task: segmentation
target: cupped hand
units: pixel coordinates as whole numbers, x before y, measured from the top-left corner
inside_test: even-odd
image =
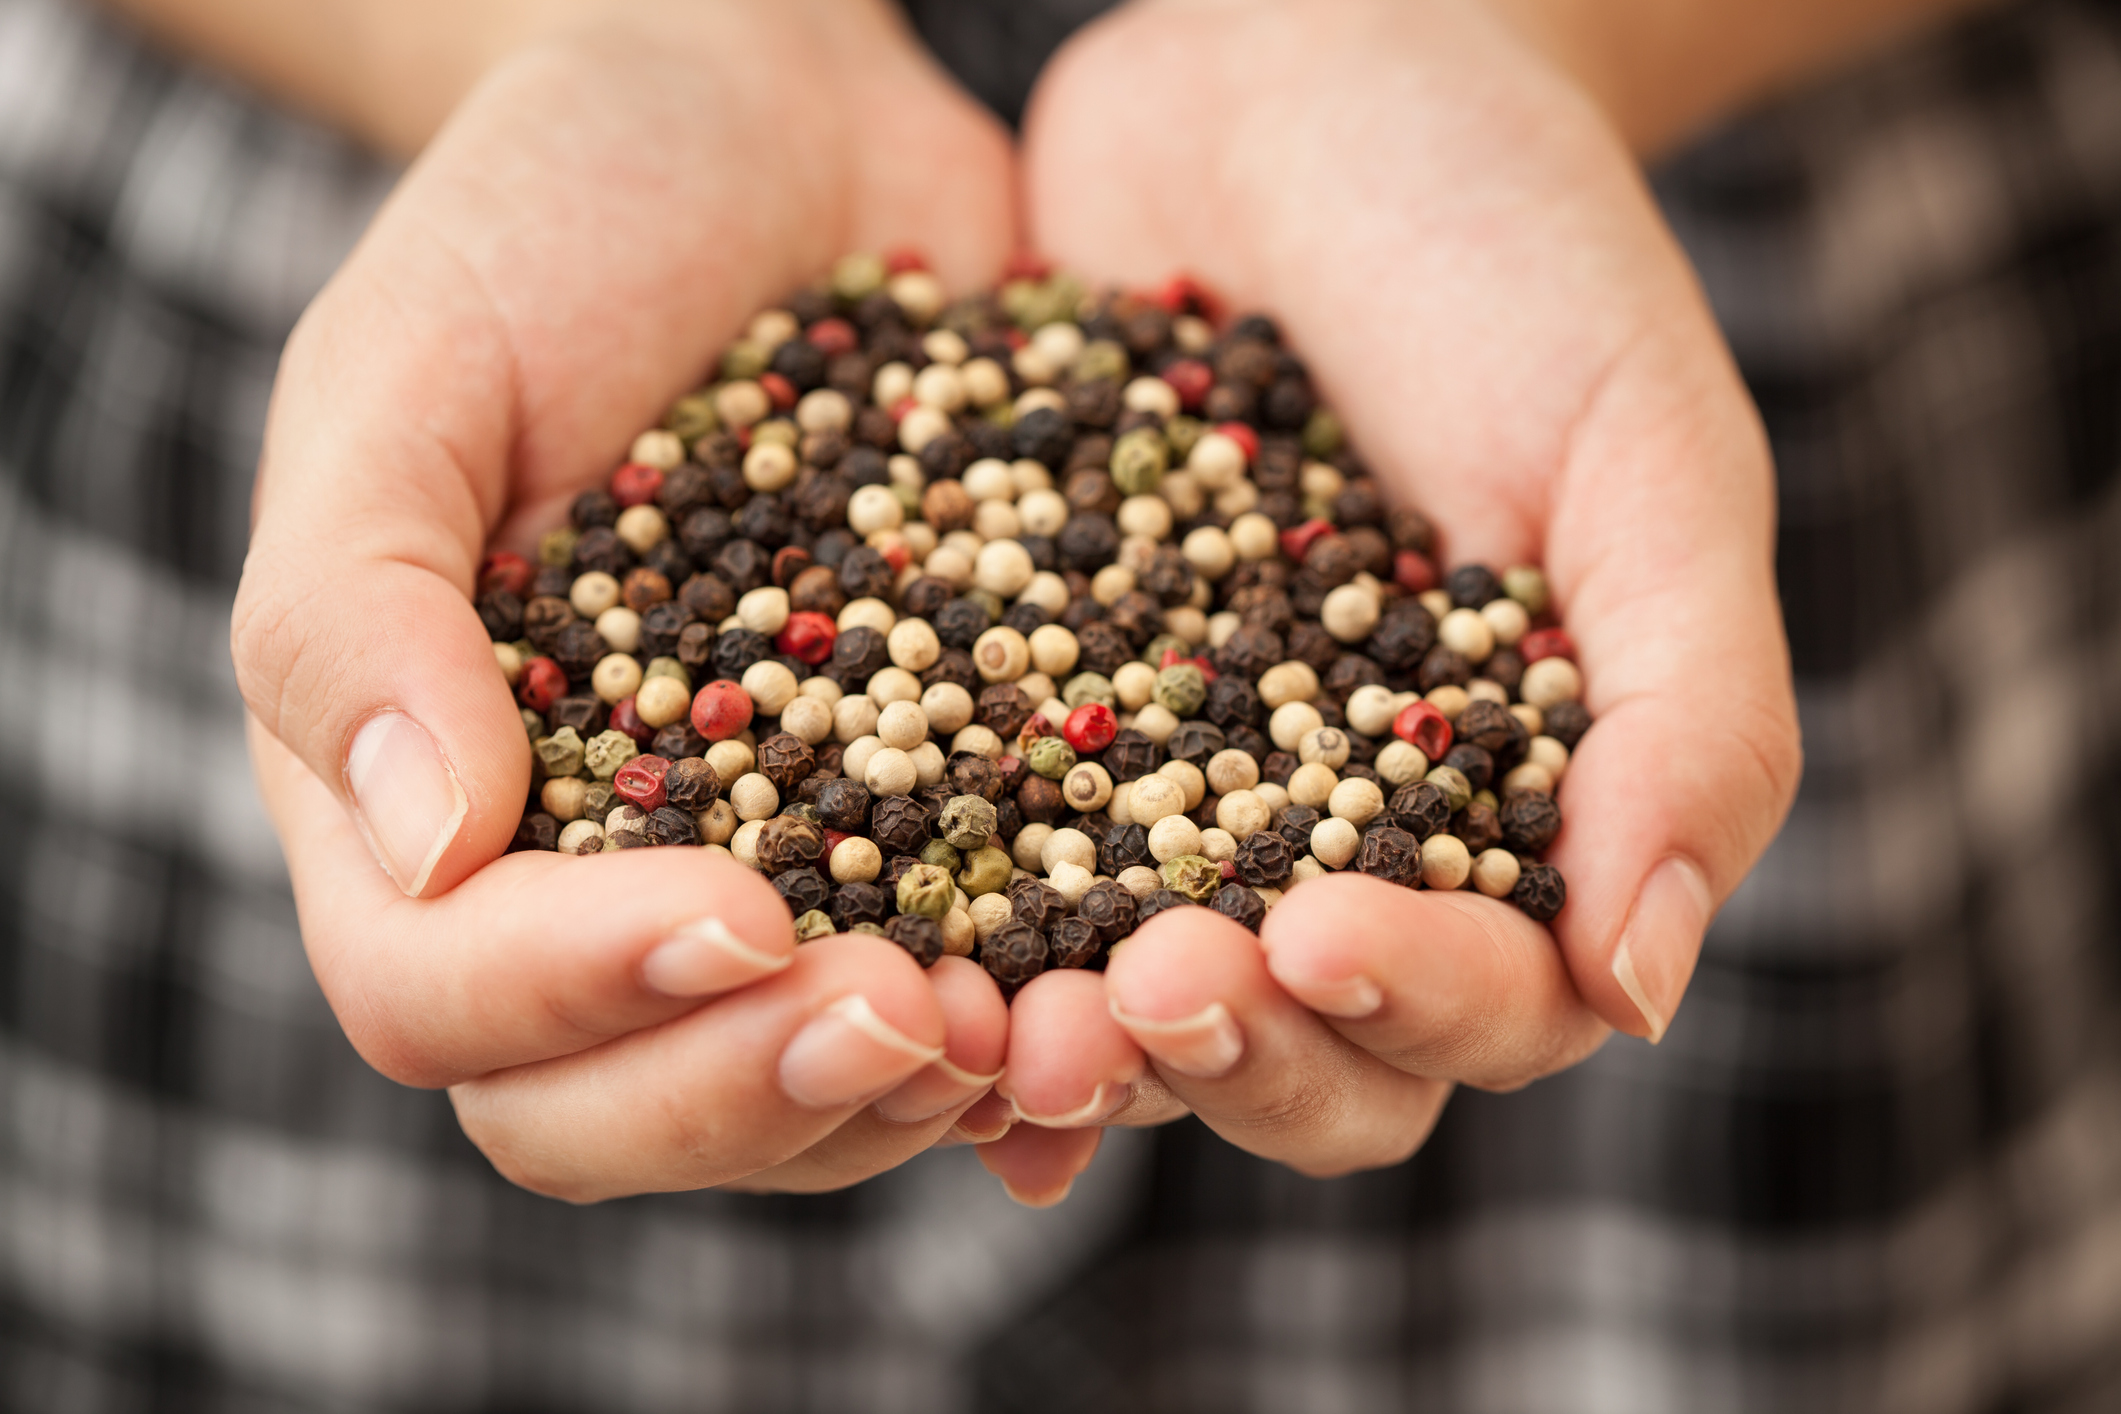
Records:
[[[1158,1121],[1190,1109],[1239,1146],[1319,1174],[1396,1161],[1420,1144],[1453,1082],[1508,1089],[1583,1058],[1614,1028],[1656,1041],[1672,1021],[1714,908],[1743,878],[1782,820],[1799,774],[1798,736],[1772,569],[1772,470],[1758,422],[1683,257],[1659,219],[1636,164],[1582,88],[1478,0],[1166,0],[1132,5],[1081,34],[1057,59],[1035,96],[1025,138],[1029,221],[1038,248],[1089,275],[1144,285],[1184,269],[1241,308],[1273,313],[1377,474],[1440,525],[1450,562],[1542,563],[1581,660],[1594,719],[1559,787],[1565,826],[1549,857],[1567,876],[1570,900],[1550,931],[1475,893],[1411,894],[1345,874],[1301,884],[1270,913],[1260,939],[1201,909],[1160,916],[1118,950],[1106,975],[1037,978],[1014,1002],[1006,1087],[1017,1112],[1050,1129]],[[1018,1193],[1057,1193],[1089,1149],[1018,1128],[986,1152]]]
[[[955,960],[927,975],[884,939],[846,936],[796,950],[785,908],[752,871],[697,850],[505,855],[530,782],[524,729],[470,599],[485,547],[523,543],[608,470],[751,316],[849,250],[918,245],[955,286],[990,281],[1013,244],[1009,146],[1003,133],[939,75],[882,3],[644,3],[500,63],[431,144],[289,342],[273,399],[232,643],[260,780],[286,849],[310,957],[328,998],[363,1056],[401,1082],[450,1087],[466,1130],[511,1178],[574,1199],[720,1183],[812,1189],[852,1182],[932,1144],[999,1071],[1007,1013],[986,974]]]

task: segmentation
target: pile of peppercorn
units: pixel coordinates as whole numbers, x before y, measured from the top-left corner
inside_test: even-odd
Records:
[[[974,953],[1007,986],[1052,967],[1088,967],[1156,912],[1205,905],[1253,929],[1294,885],[1349,868],[1413,888],[1473,888],[1550,922],[1566,901],[1562,876],[1540,859],[1562,823],[1553,793],[1589,720],[1569,637],[1551,622],[1542,572],[1467,564],[1439,575],[1432,527],[1413,509],[1390,509],[1269,319],[1211,324],[1202,294],[1182,280],[1153,296],[1089,294],[1067,276],[1028,272],[987,295],[951,302],[917,260],[856,256],[750,325],[706,387],[682,399],[529,560],[501,551],[482,567],[477,607],[520,704],[535,768],[516,847],[574,854],[677,844],[721,849],[772,878],[804,939],[850,929],[886,934],[923,962]]]

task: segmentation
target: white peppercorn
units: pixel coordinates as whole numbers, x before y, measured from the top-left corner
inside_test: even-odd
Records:
[[[1137,712],[1152,701],[1158,671],[1146,663],[1134,659],[1119,666],[1112,676],[1113,687],[1122,708]]]
[[[765,826],[765,819],[754,819],[741,824],[728,840],[727,847],[731,855],[740,863],[755,870],[760,868],[757,852],[757,841]]]
[[[696,812],[695,821],[703,843],[716,846],[726,846],[741,824],[731,803],[725,798],[716,801],[704,811]]]
[[[1268,735],[1276,747],[1284,751],[1294,752],[1307,734],[1323,726],[1323,719],[1318,710],[1306,701],[1289,701],[1274,709],[1269,720]]]
[[[876,733],[888,747],[908,752],[927,739],[929,727],[927,715],[917,703],[909,701],[894,701],[884,707],[879,716]]]
[[[898,621],[886,636],[887,650],[891,663],[903,670],[919,673],[932,665],[940,655],[941,645],[935,630],[927,621],[917,618],[906,618]]]
[[[898,620],[895,611],[881,599],[866,596],[849,601],[836,617],[836,631],[843,634],[857,627],[868,627],[887,637]]]
[[[834,737],[842,746],[850,745],[857,740],[875,733],[880,714],[880,706],[865,694],[843,696],[833,707]]]
[[[635,693],[635,709],[642,722],[649,727],[659,729],[684,719],[690,711],[692,693],[683,682],[670,676],[658,675],[645,680]]]
[[[1385,781],[1395,786],[1405,785],[1421,779],[1431,767],[1429,761],[1419,749],[1404,741],[1395,740],[1382,747],[1371,765]]]
[[[1233,748],[1227,748],[1214,754],[1210,759],[1205,773],[1208,786],[1220,796],[1226,796],[1234,791],[1249,790],[1257,784],[1260,778],[1258,762],[1247,752]]]
[[[1111,798],[1113,783],[1109,774],[1103,766],[1095,762],[1081,761],[1068,771],[1061,782],[1061,794],[1070,809],[1086,814],[1103,809]]]
[[[1433,890],[1454,890],[1465,884],[1471,872],[1472,861],[1465,844],[1454,835],[1436,833],[1421,844],[1421,872],[1424,885]]]
[[[1236,560],[1236,552],[1227,533],[1217,526],[1200,526],[1187,535],[1181,544],[1181,553],[1197,572],[1210,580],[1220,579],[1230,571]]]
[[[911,758],[904,750],[881,745],[865,763],[862,779],[874,797],[910,795],[919,785],[919,771]]]
[[[1200,831],[1200,844],[1198,852],[1212,861],[1219,863],[1234,861],[1238,842],[1234,836],[1220,827],[1210,827]]]
[[[580,617],[593,620],[619,602],[621,590],[618,580],[610,574],[600,571],[589,571],[575,577],[569,589],[568,599],[571,606]]]
[[[1292,880],[1298,883],[1324,875],[1328,871],[1314,855],[1306,854],[1297,860],[1292,869]]]
[[[1044,672],[1033,671],[1017,679],[1015,684],[1034,704],[1042,704],[1050,698],[1059,698],[1059,689],[1053,678]]]
[[[1426,695],[1425,699],[1449,720],[1455,722],[1471,700],[1470,694],[1463,688],[1455,685],[1445,684],[1434,689]]]
[[[1351,777],[1339,782],[1330,793],[1326,809],[1335,817],[1347,820],[1359,829],[1369,824],[1385,808],[1385,797],[1380,787],[1375,783],[1359,777]]]
[[[780,491],[794,480],[799,465],[793,449],[780,442],[756,442],[744,455],[742,470],[745,483],[755,492],[768,493]]]
[[[847,779],[860,781],[865,779],[868,766],[878,752],[886,749],[880,737],[869,734],[845,745],[842,758],[842,772]]]
[[[1263,781],[1253,788],[1253,793],[1263,802],[1270,812],[1279,812],[1286,809],[1292,803],[1285,787],[1267,781]]]
[[[1115,880],[1138,900],[1146,898],[1155,893],[1163,886],[1161,877],[1157,870],[1141,865],[1135,865],[1121,871]]]
[[[1566,658],[1556,656],[1542,659],[1526,667],[1520,683],[1519,694],[1523,701],[1543,710],[1551,708],[1562,702],[1579,700],[1582,690],[1581,675],[1575,664]]]
[[[1147,737],[1151,742],[1160,747],[1165,745],[1181,724],[1179,718],[1167,708],[1157,703],[1152,702],[1142,707],[1134,716],[1131,723],[1123,722],[1122,727],[1129,726]]]
[[[1504,899],[1515,888],[1521,873],[1520,862],[1514,854],[1503,848],[1492,848],[1482,852],[1473,862],[1470,871],[1473,885],[1481,893],[1491,898]]]
[[[1320,623],[1337,641],[1347,644],[1358,643],[1367,638],[1378,622],[1382,610],[1374,593],[1356,584],[1346,584],[1327,593],[1320,611]]]
[[[799,683],[794,674],[786,665],[771,659],[763,659],[744,671],[741,684],[762,715],[777,716],[796,695]]]
[[[1062,860],[1049,872],[1048,881],[1061,894],[1071,908],[1076,904],[1095,882],[1094,867],[1084,867],[1072,861]]]
[[[975,721],[954,734],[951,743],[951,752],[968,751],[993,760],[999,760],[1005,753],[1006,746],[1001,737],[990,728]]]
[[[731,738],[711,745],[705,754],[705,760],[713,766],[720,780],[732,781],[749,772],[755,761],[754,748],[740,738]]]
[[[1037,671],[1052,676],[1064,677],[1073,670],[1080,658],[1080,646],[1074,633],[1060,624],[1049,624],[1036,628],[1030,635],[1028,641],[1030,661]]]
[[[1115,783],[1112,794],[1105,807],[1106,814],[1114,823],[1122,825],[1134,823],[1130,805],[1133,782],[1120,782]]]
[[[621,512],[613,527],[617,537],[638,555],[644,555],[667,537],[669,532],[668,521],[660,509],[652,505],[635,505]]]
[[[1148,829],[1148,841],[1151,854],[1160,864],[1182,855],[1196,855],[1201,853],[1202,837],[1200,829],[1185,815],[1170,815],[1159,820]]]
[[[832,851],[829,863],[831,876],[837,883],[864,882],[874,881],[882,869],[882,855],[878,846],[869,839],[859,836],[851,836],[839,842]]]
[[[605,831],[602,825],[592,820],[578,818],[567,823],[559,833],[557,845],[559,853],[569,855],[583,855],[601,852]]]
[[[1524,726],[1528,736],[1536,737],[1543,734],[1545,722],[1544,713],[1541,708],[1520,702],[1509,705],[1509,710]]]
[[[1135,572],[1122,563],[1105,565],[1093,575],[1091,581],[1091,597],[1101,605],[1109,608],[1125,595],[1133,591],[1138,586]]]
[[[1182,813],[1184,809],[1184,795],[1182,787],[1175,781],[1160,775],[1149,775],[1132,782],[1128,797],[1128,810],[1133,822],[1149,827],[1167,816]]]
[[[897,702],[916,703],[924,690],[919,677],[903,668],[892,666],[884,668],[873,674],[865,688],[865,694],[878,704],[880,711]]]
[[[1071,828],[1056,829],[1042,844],[1039,863],[1050,877],[1058,864],[1071,863],[1082,869],[1094,871],[1096,864],[1096,849],[1093,841],[1081,831]]]
[[[642,681],[642,669],[637,660],[628,654],[612,653],[599,660],[592,672],[591,681],[593,690],[600,699],[607,703],[616,703],[636,692]]]
[[[1199,808],[1207,794],[1207,784],[1204,772],[1192,763],[1183,759],[1164,762],[1157,770],[1156,774],[1171,780],[1181,788],[1182,809],[1189,812]]]
[[[728,798],[740,819],[748,822],[770,818],[778,811],[780,802],[778,792],[769,779],[763,774],[752,772],[739,777],[729,790]]]
[[[1555,784],[1551,773],[1543,766],[1527,761],[1511,770],[1503,779],[1502,786],[1505,791],[1526,790],[1551,795]]]
[[[1524,606],[1515,599],[1506,597],[1491,601],[1479,611],[1492,633],[1495,645],[1511,646],[1520,641],[1530,627],[1530,617]]]
[[[976,669],[985,683],[1013,682],[1024,675],[1030,664],[1030,649],[1022,633],[1005,625],[998,625],[985,630],[975,641],[971,655]]]
[[[894,529],[904,523],[905,507],[888,487],[871,485],[857,488],[849,498],[848,525],[855,533],[864,537],[878,530]]]
[[[1025,825],[1011,844],[1012,858],[1019,868],[1030,870],[1043,869],[1042,852],[1045,845],[1055,831],[1053,826],[1041,823]]]
[[[1495,644],[1494,630],[1477,610],[1458,608],[1443,617],[1437,628],[1437,639],[1443,646],[1459,653],[1473,663],[1483,662],[1492,655]]]
[[[780,719],[781,729],[793,735],[808,745],[816,746],[832,735],[833,716],[831,708],[818,699],[799,695],[784,707]]]
[[[1262,701],[1271,711],[1292,702],[1308,703],[1316,698],[1320,687],[1317,674],[1308,664],[1291,660],[1270,668],[1259,679],[1257,690]]]
[[[971,899],[968,906],[962,911],[970,921],[976,938],[983,942],[997,928],[1010,921],[1012,917],[1011,905],[1006,895],[1000,892],[992,892]]]
[[[1261,795],[1251,789],[1240,789],[1222,793],[1216,807],[1216,827],[1240,843],[1270,825],[1273,812]]]
[[[1335,770],[1320,763],[1308,763],[1299,766],[1291,775],[1287,783],[1288,794],[1293,804],[1323,810],[1339,780]]]
[[[569,776],[547,780],[540,789],[540,804],[544,811],[564,824],[581,818],[589,784],[577,777]]]
[[[1526,747],[1524,763],[1544,768],[1553,782],[1558,784],[1566,770],[1570,759],[1569,749],[1560,741],[1550,736],[1534,735]]]
[[[1310,836],[1311,855],[1328,868],[1337,870],[1343,868],[1354,858],[1360,847],[1361,833],[1352,822],[1338,817],[1327,817],[1314,826]]]
[[[769,585],[749,591],[737,600],[735,612],[746,629],[771,637],[779,633],[786,624],[790,613],[790,600],[786,589]]]
[[[970,722],[976,709],[976,704],[970,693],[958,683],[944,681],[935,683],[924,690],[920,699],[920,707],[926,714],[931,729],[939,733],[955,733]]]
[[[1305,734],[1298,743],[1297,754],[1301,763],[1320,763],[1337,772],[1346,765],[1352,747],[1346,733],[1331,727],[1320,727]]]
[[[922,787],[935,785],[942,781],[947,769],[947,759],[939,746],[932,741],[923,741],[908,754],[915,768],[918,785]]]

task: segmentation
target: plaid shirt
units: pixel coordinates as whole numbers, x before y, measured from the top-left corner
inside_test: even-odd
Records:
[[[1052,1411],[1888,1411],[2087,1411],[2121,1409],[2121,873],[2121,280],[2121,5],[2052,0],[1987,18],[1761,112],[1670,165],[1659,186],[1766,414],[1781,470],[1781,563],[1810,767],[1792,822],[1714,929],[1687,1003],[1661,1049],[1618,1040],[1580,1068],[1508,1098],[1461,1092],[1425,1152],[1399,1169],[1318,1183],[1242,1156],[1193,1123],[1114,1139],[1060,1210],[1016,1210],[963,1150],[936,1153],[844,1194],[804,1199],[701,1194],[568,1208],[510,1189],[459,1136],[445,1100],[377,1078],[344,1043],[303,963],[282,864],[249,782],[225,640],[265,399],[285,331],[373,211],[392,174],[63,0],[0,0],[0,805],[15,829],[0,857],[0,1406],[31,1411]],[[1048,45],[1096,4],[922,0],[914,12],[982,96],[1009,111]]]

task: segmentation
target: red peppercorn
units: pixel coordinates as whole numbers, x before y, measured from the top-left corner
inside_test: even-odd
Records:
[[[696,731],[711,743],[734,738],[749,726],[753,713],[753,704],[748,694],[739,683],[725,679],[709,683],[696,694],[691,710],[691,720]]]
[[[1410,594],[1420,594],[1436,587],[1439,578],[1434,563],[1418,551],[1407,549],[1398,551],[1394,558],[1394,580],[1398,587]]]
[[[1033,741],[1054,734],[1050,720],[1042,713],[1034,713],[1025,722],[1018,735],[1020,755],[1028,755],[1028,747]]]
[[[848,321],[835,316],[819,320],[811,325],[805,332],[806,339],[828,358],[856,350],[859,342],[857,332]]]
[[[1245,423],[1232,421],[1219,424],[1214,430],[1229,437],[1240,445],[1248,466],[1256,461],[1259,450],[1259,441],[1257,433],[1251,426]]]
[[[620,467],[612,476],[609,485],[609,493],[621,506],[630,507],[651,502],[663,483],[663,473],[657,468],[642,463],[630,462]]]
[[[614,704],[609,715],[610,729],[619,731],[631,737],[638,745],[646,746],[654,737],[657,731],[643,723],[638,714],[635,697],[629,696]]]
[[[1235,864],[1233,860],[1225,860],[1219,862],[1219,869],[1223,880],[1233,882],[1237,880],[1237,873]]]
[[[1064,724],[1062,735],[1079,756],[1102,751],[1113,741],[1118,729],[1117,718],[1112,709],[1101,703],[1087,703],[1073,710]]]
[[[645,755],[636,757],[619,768],[613,780],[614,794],[646,811],[652,812],[662,807],[666,801],[665,778],[671,767],[671,762],[659,756]]]
[[[1011,254],[1004,269],[1003,278],[1005,282],[1019,280],[1043,281],[1050,275],[1052,267],[1048,259],[1032,251],[1021,249]]]
[[[909,393],[892,404],[888,411],[894,422],[901,422],[915,408],[920,405]]]
[[[536,568],[521,555],[503,551],[487,555],[478,577],[478,591],[482,595],[504,589],[520,598],[527,598]]]
[[[911,561],[911,549],[903,539],[893,539],[880,552],[894,574],[902,573]]]
[[[759,385],[767,394],[776,410],[786,412],[795,406],[798,395],[792,383],[783,375],[773,372],[761,374],[758,380]]]
[[[1004,336],[1008,346],[1012,351],[1020,350],[1028,345],[1030,341],[1028,336],[1019,328],[1012,326],[1004,330]]]
[[[566,694],[568,685],[565,673],[551,657],[533,657],[524,667],[518,686],[518,699],[524,706],[541,713],[548,711],[553,703]]]
[[[899,247],[885,255],[885,266],[888,273],[894,275],[914,271],[927,271],[929,267],[925,254],[914,247]]]
[[[1195,666],[1202,674],[1205,682],[1214,682],[1219,675],[1217,671],[1206,656],[1187,657],[1180,654],[1177,650],[1167,648],[1159,663],[1159,669],[1167,669],[1175,666],[1186,665]]]
[[[747,426],[736,430],[734,435],[740,451],[747,452],[753,444],[753,432],[751,427]]]
[[[1544,628],[1525,634],[1518,645],[1518,650],[1524,661],[1529,664],[1551,657],[1563,657],[1573,662],[1577,661],[1577,649],[1568,633],[1561,628]]]
[[[1401,711],[1393,722],[1394,733],[1420,750],[1432,763],[1440,762],[1452,745],[1453,731],[1451,723],[1437,707],[1425,701],[1416,701]]]
[[[1334,532],[1332,523],[1323,519],[1313,519],[1292,529],[1281,532],[1280,541],[1284,556],[1300,565],[1303,561],[1312,543],[1321,537]]]
[[[817,867],[829,874],[830,860],[834,850],[843,842],[854,836],[849,833],[827,828],[822,829],[824,844],[823,852]]]
[[[777,650],[812,666],[822,665],[831,655],[837,634],[834,618],[820,612],[798,611],[791,614],[775,640]]]
[[[1182,406],[1188,412],[1197,412],[1213,386],[1214,376],[1208,365],[1197,359],[1183,358],[1174,361],[1164,369],[1162,376],[1178,395]]]
[[[1193,276],[1181,274],[1172,277],[1153,295],[1154,302],[1174,316],[1194,312],[1212,323],[1221,323],[1222,309],[1221,301],[1204,285]]]

